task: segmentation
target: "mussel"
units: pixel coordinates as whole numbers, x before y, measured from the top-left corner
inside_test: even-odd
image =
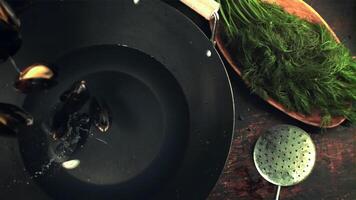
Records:
[[[21,46],[22,42],[21,36],[19,31],[20,29],[20,22],[13,11],[10,7],[4,0],[0,0],[0,60],[6,60],[9,56],[13,56],[18,50]]]
[[[54,71],[48,66],[44,64],[34,64],[24,69],[20,74],[14,85],[16,89],[24,93],[28,93],[36,91],[44,90],[48,89],[56,84],[55,75]]]
[[[75,113],[70,115],[67,122],[61,124],[61,129],[62,131],[60,137],[57,134],[55,140],[51,141],[49,146],[50,150],[51,157],[57,162],[65,162],[79,149],[83,147],[86,141],[89,136],[90,132],[91,123],[89,115],[84,113]]]
[[[32,116],[28,113],[22,109],[14,105],[5,103],[0,103],[0,134],[3,135],[14,136],[18,131],[20,127],[25,126],[30,126],[33,124],[34,120]]]
[[[71,87],[60,96],[60,100],[63,104],[66,112],[70,114],[80,110],[86,103],[89,99],[90,97],[90,93],[87,87],[87,85],[86,81],[82,80],[73,84]]]
[[[83,107],[90,98],[90,94],[87,88],[85,81],[80,81],[75,83],[71,86],[69,90],[65,91],[60,97],[60,103],[56,106],[57,108],[54,115],[52,122],[51,129],[51,133],[54,139],[58,139],[64,136],[68,132],[70,119]]]
[[[15,125],[13,120],[7,116],[1,116],[0,119],[0,135],[5,136],[15,136],[16,134],[17,129],[16,125]]]
[[[104,133],[108,131],[111,126],[112,120],[109,107],[108,107],[107,103],[103,100],[99,103],[97,99],[94,96],[91,100],[90,107],[90,115],[94,125],[97,128],[102,132]]]
[[[87,97],[89,93],[88,93],[89,91],[87,87],[85,79],[80,81],[76,82],[67,90],[61,94],[60,99],[63,102],[65,102],[69,100],[70,99],[74,99],[83,98]]]

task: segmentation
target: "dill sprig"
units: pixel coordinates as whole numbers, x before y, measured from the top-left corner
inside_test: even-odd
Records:
[[[285,12],[282,8],[274,4],[265,3],[258,0],[221,0],[221,14],[224,27],[223,36],[226,46],[233,54],[234,59],[241,64],[242,78],[248,83],[253,92],[264,98],[270,97],[284,105],[287,109],[308,115],[316,110],[320,110],[323,119],[322,126],[327,125],[333,116],[344,116],[352,122],[356,122],[356,107],[351,105],[356,102],[356,63],[345,46],[337,42],[325,26],[311,23]]]

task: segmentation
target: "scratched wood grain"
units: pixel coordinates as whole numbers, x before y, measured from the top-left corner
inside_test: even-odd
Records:
[[[256,170],[253,162],[252,155],[254,144],[257,139],[266,129],[277,124],[286,123],[296,125],[301,127],[310,133],[317,147],[317,158],[316,165],[312,173],[307,180],[296,186],[283,188],[281,194],[281,199],[336,199],[340,200],[345,199],[356,200],[356,194],[356,128],[345,125],[340,127],[326,132],[322,132],[317,129],[304,126],[292,120],[284,119],[283,113],[277,113],[272,110],[263,108],[265,103],[260,100],[254,100],[252,103],[244,102],[243,98],[238,98],[239,106],[243,113],[241,117],[244,119],[237,123],[237,127],[228,161],[223,173],[219,181],[213,191],[209,199],[213,200],[252,199],[258,200],[267,199],[273,199],[276,188],[261,177]],[[243,93],[240,88],[240,94]],[[237,81],[234,79],[235,85]],[[257,107],[254,103],[258,104]]]
[[[233,71],[229,70],[230,75],[236,97],[237,113],[236,129],[227,163],[221,177],[210,195],[209,200],[251,200],[274,199],[276,187],[264,180],[258,173],[254,165],[252,155],[254,144],[258,137],[267,129],[272,126],[279,124],[290,124],[298,126],[310,133],[317,147],[317,159],[315,167],[311,175],[303,182],[296,186],[282,188],[280,200],[356,200],[356,127],[346,123],[337,128],[325,131],[302,124],[290,118],[268,105],[258,97],[250,94],[250,92],[242,82],[235,76]],[[314,7],[328,22],[348,48],[356,55],[356,1],[352,0],[312,0],[307,2]]]

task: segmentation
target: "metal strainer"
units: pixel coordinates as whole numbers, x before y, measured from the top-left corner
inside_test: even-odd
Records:
[[[311,172],[314,166],[316,158],[316,151],[314,143],[308,134],[303,130],[297,127],[289,125],[278,125],[267,130],[257,141],[254,150],[253,156],[256,167],[261,176],[271,183],[278,186],[276,197],[275,199],[278,200],[280,192],[281,186],[290,186],[295,185],[306,179]]]

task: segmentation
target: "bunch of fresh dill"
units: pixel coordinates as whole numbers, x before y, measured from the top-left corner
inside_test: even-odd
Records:
[[[289,110],[299,112],[307,115],[316,110],[321,111],[323,126],[328,124],[333,116],[344,116],[352,122],[356,122],[356,107],[351,105],[356,102],[356,62],[346,47],[338,43],[324,25],[313,24],[285,12],[281,7],[256,0],[220,0],[224,31],[222,35],[227,48],[235,54],[231,55],[242,67],[242,77],[250,86],[253,92],[264,98],[270,97],[282,104]]]

